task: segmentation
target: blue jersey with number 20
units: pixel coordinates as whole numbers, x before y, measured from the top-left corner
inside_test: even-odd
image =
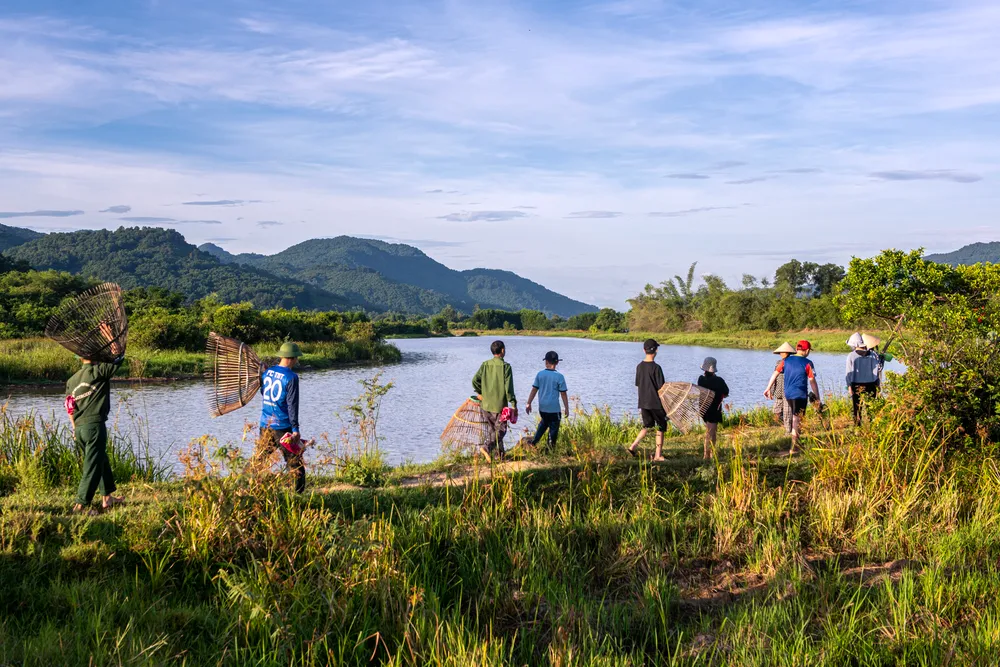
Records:
[[[295,432],[299,432],[298,413],[298,375],[289,369],[281,366],[274,366],[265,371],[262,377],[261,392],[263,400],[263,408],[260,423],[261,429],[268,428],[281,430],[289,429]]]

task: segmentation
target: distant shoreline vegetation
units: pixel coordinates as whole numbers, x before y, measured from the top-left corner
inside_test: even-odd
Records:
[[[533,309],[513,311],[475,307],[468,315],[449,305],[432,316],[392,313],[369,314],[360,311],[259,309],[250,302],[225,303],[215,294],[192,301],[183,294],[156,287],[129,289],[125,294],[130,320],[129,365],[122,370],[123,376],[142,378],[189,378],[203,374],[207,363],[203,351],[209,330],[266,348],[291,339],[310,345],[303,365],[319,369],[352,362],[391,362],[399,359],[399,351],[385,338],[410,338],[475,333],[502,335],[528,332],[609,340],[641,340],[652,335],[665,344],[764,349],[796,337],[811,337],[819,349],[842,350],[847,325],[836,303],[836,289],[845,272],[835,264],[819,265],[792,260],[777,269],[773,281],[744,276],[741,289],[730,289],[721,278],[707,274],[696,288],[694,263],[685,276],[647,287],[631,301],[627,314],[608,308],[564,318]],[[59,348],[39,341],[48,319],[61,302],[98,281],[57,271],[35,271],[0,254],[0,383],[60,381],[73,371],[76,361]]]

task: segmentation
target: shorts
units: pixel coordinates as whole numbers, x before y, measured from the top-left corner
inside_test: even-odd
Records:
[[[647,429],[656,426],[659,432],[665,432],[667,429],[667,416],[665,410],[661,409],[648,409],[642,408],[640,410],[643,427]]]
[[[785,400],[787,408],[793,415],[801,416],[805,414],[809,402],[807,398],[802,398],[792,399],[786,398]]]
[[[703,421],[707,424],[712,423],[716,424],[720,423],[723,419],[723,414],[721,408],[716,410],[708,410],[703,417]]]

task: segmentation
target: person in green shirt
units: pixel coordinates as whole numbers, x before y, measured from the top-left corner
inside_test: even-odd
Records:
[[[66,406],[73,427],[76,446],[84,452],[81,481],[79,485],[73,512],[82,512],[89,509],[96,491],[100,487],[102,498],[102,510],[107,510],[124,502],[123,498],[113,496],[116,486],[107,453],[107,421],[110,411],[110,382],[123,361],[125,350],[116,342],[110,346],[115,359],[112,363],[95,363],[83,358],[81,369],[70,378],[66,386],[67,395]],[[109,326],[102,323],[101,330],[110,341],[112,337]]]
[[[480,451],[487,461],[491,461],[494,448],[500,457],[504,455],[503,442],[509,422],[500,418],[504,409],[510,407],[510,421],[517,422],[517,401],[514,390],[512,366],[504,360],[506,346],[499,339],[490,345],[493,358],[484,362],[473,377],[472,385],[494,433],[495,437],[482,444]]]

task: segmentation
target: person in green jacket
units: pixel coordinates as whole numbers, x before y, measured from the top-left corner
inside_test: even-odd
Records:
[[[106,423],[110,412],[110,383],[124,359],[123,348],[117,343],[112,343],[111,351],[116,357],[112,363],[95,363],[82,358],[82,368],[70,378],[66,386],[67,395],[66,406],[73,427],[76,447],[84,452],[82,474],[73,511],[82,512],[89,509],[97,489],[101,490],[103,512],[125,502],[123,498],[113,496],[116,486],[107,453],[108,436]],[[101,330],[108,339],[112,339],[110,328],[102,323]]]
[[[517,422],[517,402],[514,390],[512,366],[504,360],[506,346],[498,339],[490,345],[493,358],[484,362],[474,376],[472,382],[473,388],[496,436],[481,445],[480,451],[487,461],[491,461],[495,449],[500,457],[504,455],[503,442],[509,422],[500,418],[504,409],[510,407],[510,421]]]

